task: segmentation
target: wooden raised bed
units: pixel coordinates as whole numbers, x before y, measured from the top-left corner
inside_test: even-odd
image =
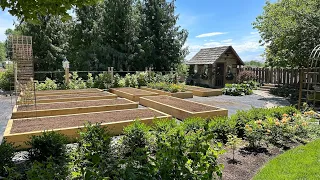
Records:
[[[167,96],[153,96],[151,97],[141,97],[140,100],[140,104],[144,105],[145,106],[153,108],[171,115],[179,119],[183,120],[190,117],[196,117],[209,118],[217,116],[227,116],[228,114],[228,110],[221,108],[216,107],[187,100],[180,99],[175,97]]]
[[[222,95],[222,89],[216,89],[206,88],[194,86],[186,86],[186,89],[190,91],[192,91],[193,95],[198,96],[204,97],[213,96],[217,96]]]
[[[126,98],[133,101],[138,102],[139,102],[140,97],[149,96],[156,96],[160,94],[148,91],[135,88],[127,87],[123,88],[114,88],[110,89],[110,92],[115,94],[119,96],[119,97]]]
[[[117,96],[111,93],[105,92],[100,92],[92,93],[94,92],[90,93],[80,93],[66,94],[50,95],[46,96],[42,96],[36,97],[36,102],[39,103],[46,103],[59,102],[78,101],[92,100],[107,99],[113,99],[117,98]],[[19,105],[27,103],[29,103],[27,102],[22,101],[21,97],[19,97],[17,103]],[[35,101],[32,101],[28,100],[30,105],[31,104]]]
[[[9,120],[4,134],[4,138],[9,142],[13,142],[16,146],[20,145],[20,149],[29,147],[24,143],[29,140],[30,136],[35,135],[39,135],[45,130],[52,130],[63,134],[69,137],[71,142],[73,139],[78,137],[78,132],[83,128],[85,123],[89,122],[93,124],[97,123],[101,123],[101,126],[106,127],[108,131],[111,135],[118,135],[122,133],[124,127],[128,125],[137,119],[144,123],[148,125],[152,125],[155,119],[166,119],[171,118],[171,116],[156,110],[148,108],[141,109],[131,109],[102,112],[88,113],[72,115],[53,116],[36,118],[14,119]]]
[[[87,88],[89,89],[85,89],[69,90],[48,90],[40,91],[36,91],[36,96],[46,96],[51,95],[66,94],[83,93],[92,93],[103,92],[103,90],[95,88]]]
[[[13,110],[12,119],[23,118],[37,117],[50,116],[62,115],[73,114],[84,113],[95,112],[106,111],[126,109],[138,108],[138,103],[125,99],[120,98],[118,99],[94,100],[88,101],[72,101],[68,102],[46,103],[34,105],[16,105]]]
[[[193,98],[193,93],[189,91],[181,92],[174,93],[168,92],[162,90],[154,89],[146,87],[141,87],[142,90],[145,90],[157,93],[160,95],[166,95],[175,97],[184,99],[189,98]]]

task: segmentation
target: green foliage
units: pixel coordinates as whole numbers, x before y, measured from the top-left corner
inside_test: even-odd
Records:
[[[256,74],[252,71],[241,71],[237,76],[237,82],[240,83],[251,81],[253,81],[257,79]]]
[[[263,140],[265,133],[265,131],[262,126],[262,121],[260,120],[256,121],[251,121],[246,124],[245,129],[245,137],[246,139],[249,143],[249,147],[255,149],[259,147],[262,140]]]
[[[271,66],[292,67],[306,67],[311,62],[307,60],[311,51],[315,46],[315,45],[320,43],[320,20],[319,22],[320,15],[319,8],[320,2],[317,0],[282,0],[273,3],[267,0],[263,10],[264,10],[262,14],[256,18],[256,20],[253,24],[254,28],[258,30],[262,39],[262,45],[268,44],[265,52],[267,64]]]
[[[265,67],[265,63],[260,61],[254,60],[249,61],[245,62],[246,67],[247,66],[254,67]]]
[[[146,86],[148,82],[148,73],[146,72],[139,72],[141,73],[136,73],[137,75],[138,86],[141,87],[142,86]]]
[[[178,64],[178,65],[176,69],[176,72],[179,77],[183,77],[187,78],[189,74],[189,65],[183,64],[185,63],[182,63]]]
[[[72,171],[73,178],[90,179],[100,179],[103,177],[108,177],[112,179],[117,176],[116,172],[118,171],[117,168],[116,154],[112,151],[111,146],[111,138],[105,129],[99,126],[99,124],[94,125],[86,124],[85,129],[80,132],[80,137],[78,141],[79,144],[77,149],[73,152],[71,157],[72,161],[73,173]]]
[[[10,168],[14,166],[12,159],[14,156],[15,152],[15,148],[12,143],[7,143],[5,139],[4,140],[0,145],[0,176],[4,177],[9,174],[8,173],[6,170],[8,168]]]
[[[231,134],[227,136],[228,138],[228,143],[227,141],[226,146],[232,150],[233,157],[232,160],[234,164],[236,162],[235,157],[235,152],[240,145],[241,145],[242,141],[242,139],[237,137],[236,135],[232,134]]]
[[[297,101],[299,97],[299,92],[298,87],[290,85],[282,85],[284,86],[279,86],[275,88],[270,89],[270,94],[271,94],[282,97],[289,98],[294,101]]]
[[[95,77],[94,86],[95,87],[101,89],[103,89],[111,87],[112,81],[112,79],[111,74],[110,74],[106,72],[99,74]]]
[[[208,127],[210,132],[213,136],[214,139],[223,143],[227,143],[229,133],[230,134],[235,134],[236,132],[236,125],[238,123],[234,119],[226,117],[217,117],[209,121]]]
[[[122,87],[124,86],[120,83],[121,79],[120,75],[119,74],[115,74],[113,78],[113,83],[112,84],[114,85],[111,85],[115,88]]]
[[[77,72],[73,72],[71,76],[71,73],[69,76],[71,77],[69,81],[69,83],[66,87],[66,89],[85,89],[86,87],[86,83],[82,80],[83,79],[79,77]]]
[[[6,60],[6,52],[5,43],[0,41],[0,63]]]
[[[88,76],[88,78],[86,82],[86,87],[89,88],[93,88],[94,86],[94,79],[91,73],[88,73],[87,78]]]
[[[158,82],[160,83],[149,83],[148,82],[147,87],[154,89],[156,89],[166,91],[173,93],[180,92],[184,92],[185,90],[185,88],[183,84],[175,84],[163,82]]]
[[[13,66],[8,66],[6,70],[7,71],[1,72],[0,73],[0,89],[7,91],[11,90],[11,88],[14,84],[14,75]]]
[[[41,134],[42,135],[36,136],[32,136],[28,142],[26,142],[26,144],[31,146],[31,147],[28,151],[28,156],[29,160],[33,161],[37,161],[41,163],[47,161],[51,157],[53,161],[57,163],[63,162],[66,158],[66,149],[65,144],[68,142],[67,137],[56,132],[52,131],[46,131]]]
[[[46,78],[45,82],[43,83],[39,83],[37,80],[36,85],[36,89],[37,91],[46,90],[54,90],[58,89],[58,85],[57,85],[55,80],[51,80],[50,78]]]
[[[236,96],[240,96],[249,95],[253,93],[253,89],[250,84],[242,83],[244,84],[226,84],[224,89],[223,90],[223,94],[227,95]]]

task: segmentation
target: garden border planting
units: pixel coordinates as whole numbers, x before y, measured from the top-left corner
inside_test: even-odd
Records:
[[[82,93],[90,93],[103,92],[103,90],[96,88],[89,88],[85,89],[79,89],[73,90],[75,89],[71,90],[73,89],[67,90],[48,90],[40,91],[36,91],[36,95],[39,96],[57,95],[61,94],[65,94]]]
[[[137,102],[139,102],[140,97],[149,96],[156,96],[160,94],[148,91],[135,88],[127,87],[123,88],[112,88],[111,87],[110,92],[119,96],[120,97],[124,98]],[[130,92],[125,92],[128,91]],[[138,92],[140,93],[135,93]]]
[[[26,119],[10,119],[7,124],[6,129],[4,133],[4,137],[7,142],[11,142],[15,144],[20,149],[29,148],[24,142],[28,141],[31,136],[35,135],[39,135],[44,131],[34,131],[19,133],[11,133],[12,128],[13,130],[14,122],[19,121],[28,120]],[[134,114],[134,111],[143,111],[150,110],[162,115],[138,119],[142,122],[148,125],[152,125],[154,120],[171,119],[172,116],[154,109],[148,108],[143,109],[131,109],[119,110],[104,112],[97,112],[91,113],[77,114],[57,116],[52,116],[52,118],[59,118],[58,122],[60,120],[64,117],[76,117],[88,115],[93,115],[97,114],[98,115],[104,113],[110,113],[114,114],[116,112],[121,112],[121,114],[128,112],[130,112],[130,114]],[[111,135],[118,135],[122,134],[123,128],[127,126],[133,122],[136,118],[134,119],[126,120],[122,120],[110,122],[102,123],[101,126],[106,127]],[[79,137],[78,132],[85,127],[82,125],[78,126],[62,128],[52,129],[52,131],[56,131],[69,137],[71,141],[75,138]],[[35,118],[35,121],[40,120],[43,118],[51,118],[51,116],[47,117],[33,118],[27,118],[31,120]]]
[[[151,97],[141,97],[140,100],[140,104],[144,105],[144,106],[153,108],[171,115],[179,119],[183,120],[190,117],[198,117],[207,118],[217,116],[228,116],[228,110],[226,109],[216,107],[200,103],[187,100],[185,100],[170,96],[155,96]],[[160,98],[164,98],[166,97],[171,100],[176,101],[180,101],[182,106],[187,107],[185,108],[177,107],[173,105],[169,105],[164,102],[165,103],[162,103]],[[200,106],[208,108],[207,110],[200,111],[193,111],[187,110],[188,106],[192,106],[192,105],[196,106]]]
[[[184,99],[189,98],[193,98],[193,93],[189,91],[179,92],[174,93],[168,92],[162,90],[154,89],[146,87],[141,87],[140,89],[149,91],[157,93],[160,95],[166,95],[175,97]]]
[[[41,96],[41,99],[37,99],[36,102],[39,103],[49,103],[60,102],[79,101],[95,100],[106,99],[113,99],[117,98],[117,95],[107,92],[100,92],[99,95],[97,96],[98,93],[93,93],[82,93],[78,94],[81,95],[78,97],[70,97],[70,94],[48,95],[50,96]],[[23,103],[31,104],[34,102],[32,101],[23,102],[21,97],[18,97],[18,98],[17,104],[20,105],[25,104]],[[51,98],[53,97],[58,97],[56,98]],[[103,95],[101,94],[100,93],[104,93]],[[47,99],[44,97],[48,97]],[[82,94],[84,96],[81,96]]]
[[[185,88],[190,91],[192,91],[193,95],[202,97],[217,96],[221,95],[223,94],[222,89],[215,89],[205,88],[201,87],[193,86],[186,85]]]
[[[106,102],[106,105],[94,106],[81,107],[54,109],[35,110],[27,111],[18,111],[19,105],[15,105],[15,106],[12,113],[12,119],[25,118],[36,117],[51,116],[62,115],[73,114],[86,113],[93,112],[108,111],[125,109],[129,109],[138,108],[138,103],[125,99],[120,99],[123,100],[128,101],[128,103],[118,104],[114,104],[108,105]],[[105,99],[107,100],[103,100],[83,101],[75,101],[74,103],[89,102],[108,101],[119,100],[117,99]],[[70,101],[68,102],[64,102],[67,103],[71,103],[74,101]],[[44,104],[38,104],[40,105],[44,105],[47,103],[42,103]],[[62,102],[57,102],[62,104],[64,103]],[[52,104],[53,103],[48,103],[48,105]]]

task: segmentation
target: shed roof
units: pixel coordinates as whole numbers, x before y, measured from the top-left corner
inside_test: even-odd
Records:
[[[236,56],[240,65],[244,65],[243,61],[241,59],[234,49],[233,50],[232,46],[223,46],[219,47],[209,48],[202,49],[190,60],[185,63],[190,65],[193,64],[212,64],[222,56],[225,52],[230,51]]]

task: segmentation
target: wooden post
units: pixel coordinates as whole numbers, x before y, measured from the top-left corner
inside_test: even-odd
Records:
[[[66,68],[65,69],[65,82],[67,86],[69,83],[69,67],[68,67]]]
[[[113,74],[114,67],[111,67],[110,70],[111,78],[111,82],[113,82],[114,72]]]
[[[303,81],[303,71],[302,67],[299,71],[299,82],[300,80],[299,94],[298,109],[299,111],[301,109],[301,105],[302,95]]]

